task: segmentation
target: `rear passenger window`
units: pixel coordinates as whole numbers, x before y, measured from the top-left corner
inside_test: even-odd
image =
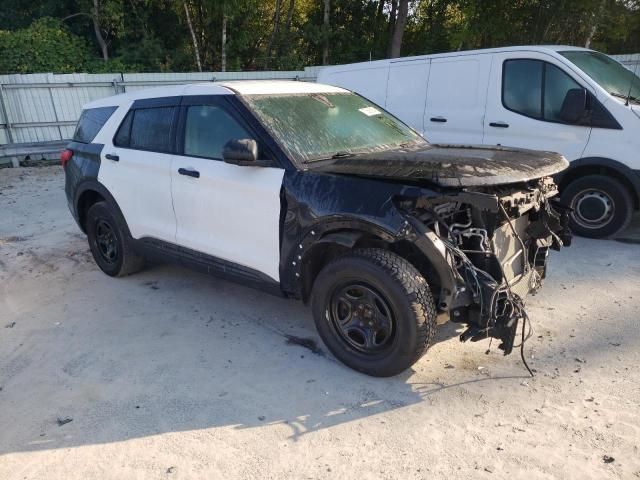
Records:
[[[73,141],[84,143],[91,143],[95,137],[116,109],[118,107],[101,107],[84,110],[81,115],[73,137]]]
[[[147,150],[161,152],[170,152],[172,142],[171,129],[175,107],[158,107],[160,108],[136,109],[134,112],[130,133],[129,146],[133,149]]]
[[[200,105],[187,107],[185,127],[184,154],[188,155],[221,160],[223,147],[230,139],[239,139],[252,138],[245,128],[238,123],[232,116],[220,107],[211,105]]]
[[[118,130],[114,139],[114,145],[122,147],[129,147],[130,145],[131,126],[134,112],[129,110],[124,120],[121,124]]]

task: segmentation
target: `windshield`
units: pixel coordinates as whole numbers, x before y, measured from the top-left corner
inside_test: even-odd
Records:
[[[604,54],[591,51],[565,51],[559,53],[572,62],[595,81],[610,94],[620,98],[625,98],[629,95],[630,100],[640,104],[640,78],[621,64]]]
[[[248,95],[243,97],[258,118],[294,159],[301,163],[361,153],[388,150],[411,144],[426,144],[425,140],[410,128],[371,102],[353,93],[307,93],[299,94]]]

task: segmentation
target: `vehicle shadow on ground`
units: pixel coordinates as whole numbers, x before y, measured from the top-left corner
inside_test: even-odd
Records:
[[[477,372],[468,372],[472,379],[457,383],[411,384],[412,369],[392,378],[380,379],[364,376],[342,365],[328,353],[316,334],[310,311],[300,302],[287,300],[173,266],[153,266],[140,274],[122,279],[111,279],[92,267],[81,273],[80,285],[63,287],[64,304],[50,308],[45,319],[34,318],[30,312],[12,313],[16,326],[9,333],[20,334],[20,329],[28,330],[0,370],[1,425],[11,425],[0,437],[0,454],[114,442],[170,432],[228,427],[243,429],[275,424],[287,427],[290,440],[312,432],[415,404],[438,392],[471,382],[493,382],[501,378],[477,378]],[[435,342],[443,342],[458,334],[451,324],[440,328]],[[420,361],[429,370],[443,374],[442,366],[430,366],[428,357]]]

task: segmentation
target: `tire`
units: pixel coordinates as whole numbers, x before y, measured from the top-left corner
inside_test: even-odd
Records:
[[[144,266],[144,259],[135,253],[128,240],[128,230],[120,214],[113,211],[106,202],[102,201],[96,203],[90,207],[87,213],[86,228],[90,250],[96,263],[103,272],[113,277],[122,277],[139,271]]]
[[[632,196],[626,187],[619,181],[611,177],[600,175],[588,175],[572,181],[563,191],[561,196],[564,203],[574,210],[570,215],[570,226],[572,231],[580,236],[592,238],[602,238],[609,237],[618,233],[628,226],[631,220],[634,208]]]
[[[315,280],[311,296],[312,309],[317,329],[327,348],[344,364],[360,372],[377,377],[386,377],[398,374],[410,367],[427,351],[436,329],[436,312],[432,294],[426,280],[413,265],[398,255],[382,249],[363,249],[353,251],[332,261],[323,268]]]

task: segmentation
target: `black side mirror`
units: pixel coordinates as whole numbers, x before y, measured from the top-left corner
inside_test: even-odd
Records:
[[[586,112],[587,102],[587,93],[585,89],[581,88],[577,88],[568,90],[564,99],[559,115],[562,120],[570,124],[577,124]]]
[[[258,149],[257,142],[252,139],[231,139],[224,145],[222,154],[223,160],[227,163],[238,165],[255,165],[258,159]]]

